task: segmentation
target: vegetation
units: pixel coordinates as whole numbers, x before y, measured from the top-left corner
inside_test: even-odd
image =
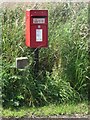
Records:
[[[57,105],[59,104],[55,105],[57,104],[49,104],[48,106],[38,107],[22,107],[18,109],[13,109],[9,108],[4,110],[3,108],[2,110],[2,117],[20,117],[18,118],[23,117],[42,117],[57,116],[63,115],[72,116],[72,115],[77,116],[78,114],[79,118],[81,116],[86,116],[88,113],[88,109],[87,102],[82,102],[84,103],[77,103],[79,104],[74,103],[62,104]]]
[[[35,7],[38,9],[48,9],[49,13],[49,44],[48,48],[40,48],[39,53],[39,73],[37,78],[34,77],[33,70],[34,57],[33,55],[34,51],[31,49],[26,47],[25,44],[25,13],[26,7],[24,8],[18,7],[12,10],[7,8],[2,10],[2,65],[2,103],[3,107],[9,107],[7,106],[17,107],[15,108],[22,106],[41,106],[51,104],[67,103],[71,101],[72,102],[80,102],[88,99],[87,97],[88,93],[87,82],[89,72],[88,71],[88,46],[87,42],[88,38],[88,7],[86,3],[54,3],[56,4],[50,3],[46,3],[43,7],[38,4]],[[18,57],[22,57],[21,56],[26,57],[27,56],[29,60],[29,64],[24,70],[20,70],[15,68],[15,59]],[[27,8],[31,8],[30,6]]]

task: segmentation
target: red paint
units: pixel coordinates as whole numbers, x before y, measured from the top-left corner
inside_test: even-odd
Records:
[[[25,40],[26,46],[33,48],[34,48],[48,47],[48,10],[26,10],[26,42]]]

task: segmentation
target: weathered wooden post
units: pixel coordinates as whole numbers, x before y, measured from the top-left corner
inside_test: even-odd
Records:
[[[38,49],[34,49],[34,73],[36,79],[38,77],[39,67],[39,49],[37,48]]]

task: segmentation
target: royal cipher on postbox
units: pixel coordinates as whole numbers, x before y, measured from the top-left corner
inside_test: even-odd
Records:
[[[48,10],[26,10],[26,42],[25,40],[26,46],[33,48],[34,48],[48,47]]]

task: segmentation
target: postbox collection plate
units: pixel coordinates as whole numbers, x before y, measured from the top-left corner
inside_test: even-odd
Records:
[[[42,30],[43,29],[36,29],[36,41],[38,42],[42,42],[43,41],[42,34],[43,36]]]

